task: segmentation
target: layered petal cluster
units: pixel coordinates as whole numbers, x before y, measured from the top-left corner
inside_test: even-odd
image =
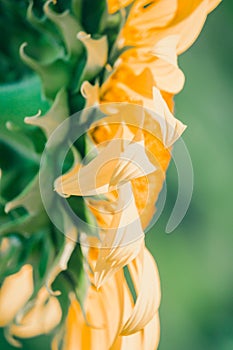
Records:
[[[86,100],[86,107],[99,105],[106,117],[92,125],[89,131],[89,137],[96,147],[97,157],[86,165],[78,164],[75,170],[56,180],[55,188],[60,194],[84,196],[89,207],[96,217],[100,230],[100,238],[94,246],[92,241],[84,240],[85,244],[93,246],[85,251],[90,270],[89,277],[92,284],[88,292],[85,306],[86,316],[85,320],[77,301],[72,301],[68,318],[65,348],[74,349],[76,343],[80,344],[80,348],[94,349],[97,336],[103,349],[157,349],[159,334],[158,310],[160,297],[159,277],[154,268],[149,268],[149,254],[144,245],[143,229],[147,226],[154,214],[156,201],[165,177],[165,172],[169,163],[171,147],[185,129],[184,125],[173,117],[173,96],[184,87],[184,73],[178,68],[177,57],[191,45],[199,34],[207,15],[220,2],[205,0],[190,1],[176,0],[166,0],[150,1],[146,0],[124,1],[108,0],[109,14],[120,10],[125,22],[110,55],[111,62],[116,52],[122,52],[112,65],[107,64],[105,78],[101,86],[97,83],[93,86],[87,81],[83,83],[81,91]],[[132,302],[132,295],[122,270],[124,266],[128,268],[136,294],[136,302]],[[115,302],[108,304],[107,289],[115,285],[112,294]],[[88,113],[83,112],[82,117],[83,123],[88,119]],[[131,105],[113,105],[116,102],[127,102]],[[102,315],[99,327],[95,314]],[[79,332],[75,334],[75,322],[80,325]],[[94,198],[104,194],[104,199]],[[106,294],[103,302],[101,297]],[[124,316],[128,311],[130,316]]]
[[[90,209],[95,215],[100,231],[100,237],[95,241],[84,234],[80,235],[81,244],[85,247],[85,254],[89,268],[89,277],[91,284],[86,299],[85,310],[86,320],[77,301],[72,301],[68,318],[67,349],[74,349],[77,341],[88,349],[94,348],[96,337],[103,339],[102,349],[124,349],[137,343],[138,348],[154,349],[158,343],[159,326],[158,311],[160,296],[160,286],[158,273],[155,263],[144,245],[144,234],[143,230],[148,224],[154,213],[156,200],[163,184],[166,169],[170,159],[170,149],[186,127],[173,116],[163,99],[158,89],[154,86],[153,95],[153,100],[144,99],[145,105],[151,109],[144,109],[135,104],[101,104],[100,107],[106,116],[90,126],[88,133],[93,143],[97,156],[86,164],[78,163],[67,173],[56,180],[55,185],[55,190],[62,195],[68,196],[75,195],[84,197]],[[123,270],[126,265],[128,269],[136,294],[136,300],[134,304]],[[108,291],[110,287],[115,291],[109,299],[114,300],[112,307],[121,310],[117,318],[115,313],[108,305]],[[106,317],[100,326],[96,320],[96,314]],[[84,325],[75,335],[75,323]],[[117,326],[110,325],[117,321]],[[154,332],[149,331],[154,327]]]
[[[135,304],[133,300],[124,276],[123,270],[120,270],[107,280],[98,290],[92,285],[89,288],[85,303],[85,315],[76,299],[71,297],[71,304],[67,319],[65,337],[62,349],[66,350],[85,349],[96,349],[97,344],[102,349],[156,349],[158,345],[160,330],[159,324],[158,309],[160,302],[160,286],[158,270],[152,256],[142,245],[138,256],[128,264],[137,294],[137,300]],[[58,350],[58,339],[55,338],[53,344],[53,350]]]
[[[208,14],[216,8],[221,1],[222,0],[193,0],[189,1],[181,0],[134,0],[129,1],[115,0],[108,0],[109,11],[113,13],[131,4],[129,15],[123,28],[117,45],[134,46],[138,47],[143,46],[151,47],[151,45],[170,35],[178,35],[179,39],[177,45],[177,52],[180,54],[189,48],[197,38],[203,26]]]
[[[151,97],[152,91],[152,86],[158,86],[171,109],[173,105],[171,100],[173,95],[177,93],[182,89],[184,82],[184,76],[177,64],[177,56],[189,48],[197,38],[203,26],[209,12],[213,10],[222,0],[154,0],[116,1],[108,0],[109,11],[113,13],[128,6],[128,15],[125,23],[116,42],[116,47],[123,52],[113,66],[113,72],[103,85],[101,91],[101,96],[104,101],[134,101],[134,97],[127,93],[124,88],[125,85],[132,88],[144,96]],[[141,103],[141,98],[137,102]]]

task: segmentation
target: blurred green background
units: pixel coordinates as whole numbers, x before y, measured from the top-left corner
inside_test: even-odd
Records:
[[[199,38],[189,51],[181,56],[179,62],[186,76],[186,83],[184,89],[176,98],[176,116],[188,125],[184,138],[192,159],[195,176],[193,198],[188,212],[180,226],[171,234],[165,234],[166,224],[176,197],[177,185],[177,176],[174,164],[170,166],[167,179],[168,193],[165,209],[159,221],[147,235],[147,244],[157,260],[161,277],[162,290],[161,321],[161,339],[159,350],[233,350],[233,342],[233,217],[232,208],[233,188],[232,184],[233,164],[232,160],[233,140],[232,134],[233,116],[233,1],[225,0],[209,17]],[[23,350],[47,348],[47,339],[41,338],[23,342]],[[40,102],[38,81],[36,80],[33,99]],[[7,345],[1,333],[0,350],[15,349]],[[36,111],[30,100],[27,108],[29,116]],[[22,95],[16,97],[16,104],[27,100],[22,91]],[[2,103],[8,103],[6,98]]]
[[[158,350],[233,350],[233,344],[233,187],[232,183],[233,173],[233,139],[232,135],[233,127],[233,1],[223,0],[222,4],[209,16],[202,32],[196,43],[185,53],[179,59],[180,65],[186,76],[186,83],[184,89],[176,98],[176,116],[188,125],[184,138],[190,153],[194,170],[194,190],[191,205],[182,223],[173,233],[167,235],[164,231],[176,196],[177,176],[173,163],[168,172],[168,195],[166,208],[159,222],[147,236],[147,243],[152,251],[158,263],[162,283],[161,328],[161,342]]]

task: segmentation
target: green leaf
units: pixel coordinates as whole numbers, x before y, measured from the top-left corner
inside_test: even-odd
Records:
[[[43,113],[46,112],[49,107],[48,102],[42,100],[41,95],[41,85],[40,80],[37,76],[33,75],[26,78],[22,81],[17,83],[12,84],[0,85],[0,101],[1,109],[0,128],[2,132],[2,127],[9,120],[16,125],[20,127],[24,127],[24,117],[27,115],[33,115],[39,109],[41,109]]]
[[[17,153],[23,156],[24,158],[29,159],[35,162],[35,163],[39,163],[39,156],[36,152],[33,144],[31,140],[25,135],[22,132],[14,130],[8,130],[3,128],[0,132],[0,141],[11,147]]]

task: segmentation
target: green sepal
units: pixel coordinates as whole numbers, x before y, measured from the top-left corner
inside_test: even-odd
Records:
[[[23,237],[19,235],[13,234],[14,235],[10,235],[6,238],[10,241],[9,242],[7,249],[3,251],[1,249],[0,252],[0,285],[6,277],[11,274],[15,273],[21,268],[22,264],[22,253],[25,241]],[[2,238],[1,236],[0,241],[0,243]]]
[[[68,264],[68,268],[65,272],[65,275],[68,281],[69,281],[73,288],[73,292],[74,292],[77,299],[78,300],[82,310],[84,310],[84,302],[86,295],[87,289],[89,285],[90,284],[86,273],[84,269],[83,262],[83,257],[80,245],[78,244],[75,249],[70,259]]]
[[[56,45],[61,41],[55,27],[48,18],[44,15],[41,17],[36,16],[33,9],[35,0],[30,0],[27,10],[27,14],[26,15],[27,19],[31,24],[34,27],[40,32],[53,40]]]
[[[84,32],[79,32],[77,38],[82,42],[85,47],[86,51],[86,62],[82,72],[77,86],[75,92],[79,91],[81,84],[86,80],[90,81],[99,74],[107,63],[108,55],[108,44],[107,37],[103,36],[97,39],[91,38],[91,35]]]
[[[7,213],[16,208],[21,207],[25,208],[30,215],[37,215],[43,208],[42,203],[40,197],[39,184],[39,180],[37,175],[20,194],[15,198],[11,201],[6,204],[5,208],[5,212]]]
[[[46,231],[41,231],[36,235],[26,238],[16,234],[12,234],[5,236],[9,241],[8,248],[3,252],[0,251],[1,260],[0,258],[0,284],[8,276],[15,273],[19,271],[23,265],[27,264],[31,264],[33,266],[34,282],[34,296],[40,288],[43,283],[49,265],[54,257],[54,249],[51,243],[50,235],[48,230]]]
[[[9,219],[8,221],[1,225],[0,230],[1,235],[9,233],[20,233],[27,237],[48,224],[48,218],[43,208],[40,196],[39,179],[37,175],[20,194],[14,199],[6,204],[5,208],[5,212],[8,213],[14,209],[19,208],[24,208],[26,212],[22,215],[13,219]]]
[[[68,117],[69,117],[68,96],[68,95],[65,89],[61,89],[57,94],[53,103],[53,104],[50,109],[44,116],[40,116],[39,112],[38,115],[30,117],[26,117],[25,119],[25,123],[40,127],[44,132],[47,138],[48,139],[56,128]],[[59,141],[64,138],[65,135],[60,135],[56,137],[58,137]],[[66,134],[67,130],[61,129],[62,134]]]
[[[71,76],[71,68],[69,62],[61,58],[57,58],[50,62],[40,62],[27,55],[24,50],[27,45],[25,42],[20,48],[20,55],[22,59],[27,65],[38,73],[40,77],[42,82],[43,92],[46,98],[50,99],[54,99],[56,95],[61,88],[68,88]]]
[[[49,19],[55,24],[61,33],[68,53],[70,55],[78,56],[82,53],[83,49],[83,48],[81,44],[77,39],[77,35],[82,29],[82,28],[79,22],[70,14],[69,10],[66,10],[66,11],[62,13],[58,13],[54,11],[53,10],[50,5],[53,1],[49,0],[45,3],[44,8],[44,12]]]

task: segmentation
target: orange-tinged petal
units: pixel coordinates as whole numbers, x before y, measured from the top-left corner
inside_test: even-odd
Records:
[[[174,17],[176,13],[178,6],[178,0],[162,0],[156,1],[140,0],[134,2],[127,20],[125,26],[123,27],[121,39],[122,38],[125,40],[124,45],[139,45],[143,44],[144,39],[147,39],[149,31],[156,27],[157,28],[162,28],[169,24]]]
[[[92,329],[86,325],[82,312],[81,308],[77,300],[73,300],[71,304],[68,314],[67,319],[67,324],[64,345],[62,350],[72,350],[81,349],[94,350],[94,344],[92,343],[94,332],[92,334]],[[101,337],[101,332],[99,332],[99,343],[104,350],[106,347],[106,341],[102,335]]]
[[[16,315],[20,310],[26,303],[32,295],[34,287],[33,284],[33,270],[31,265],[27,264],[22,267],[19,272],[15,273],[16,274],[11,275],[5,279],[0,289],[0,325],[1,327],[5,326],[13,320]]]
[[[195,0],[187,2],[186,0],[161,0],[157,1],[136,1],[130,12],[130,14],[122,31],[121,37],[119,40],[119,45],[132,46],[151,46],[151,44],[165,37],[172,35],[179,35],[180,37],[177,48],[177,53],[180,54],[189,48],[197,38],[204,24],[208,13],[216,7],[220,1],[216,0]],[[148,6],[143,6],[148,3]]]
[[[143,102],[143,106],[147,109],[145,120],[143,126],[143,130],[147,131],[153,134],[157,138],[163,142],[164,146],[169,147],[173,145],[183,132],[185,130],[186,126],[181,122],[173,116],[162,97],[160,92],[157,88],[153,87],[153,100],[140,95],[134,91],[123,84],[119,83],[118,85],[123,89],[130,95],[134,96],[139,99]]]
[[[110,279],[97,291],[95,287],[90,286],[84,307],[86,316],[85,320],[80,306],[76,300],[72,300],[68,315],[65,340],[63,350],[69,350],[83,349],[88,350],[96,350],[97,347],[102,350],[109,350],[115,341],[120,329],[123,310],[123,286],[122,282],[124,277],[123,275],[123,271],[119,271]]]
[[[107,0],[108,7],[108,11],[111,15],[112,14],[116,12],[122,8],[123,8],[127,6],[135,0]]]
[[[154,85],[160,89],[172,93],[178,93],[183,88],[184,82],[184,73],[178,68],[177,59],[176,48],[179,41],[179,35],[172,35],[161,39],[154,47],[147,47],[135,48],[125,51],[117,62],[115,75],[117,74],[117,71],[125,69],[132,70],[136,76],[140,75],[146,68],[150,70],[154,81],[150,83],[149,88],[152,89],[152,85]],[[130,81],[126,84],[130,86]]]

